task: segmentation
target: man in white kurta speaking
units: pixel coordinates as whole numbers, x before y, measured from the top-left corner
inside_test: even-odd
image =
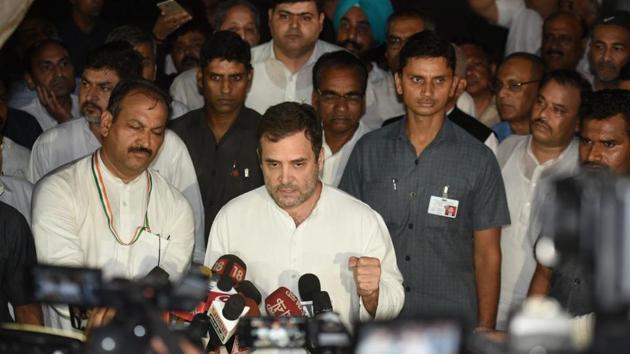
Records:
[[[337,189],[321,183],[318,176],[324,162],[321,124],[311,106],[290,102],[269,107],[258,128],[259,150],[265,185],[234,199],[220,210],[211,228],[205,260],[205,265],[211,265],[223,254],[236,254],[249,265],[247,275],[265,297],[282,285],[298,295],[298,280],[304,273],[313,273],[319,277],[322,288],[330,294],[333,308],[347,325],[357,320],[388,319],[398,315],[404,302],[401,274],[398,269],[395,254],[387,228],[381,216],[364,203]]]
[[[168,273],[172,279],[177,279],[190,263],[194,241],[193,234],[194,227],[191,207],[184,197],[159,174],[148,168],[163,142],[169,109],[170,98],[152,83],[142,80],[122,81],[113,91],[107,109],[101,114],[100,131],[103,146],[91,154],[44,177],[37,185],[33,198],[33,230],[39,263],[59,265],[102,268],[104,275],[129,278],[142,277],[158,265]],[[44,306],[45,325],[65,329],[71,329],[67,308]]]

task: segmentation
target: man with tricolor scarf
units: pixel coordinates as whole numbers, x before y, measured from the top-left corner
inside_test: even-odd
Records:
[[[101,114],[100,131],[103,146],[92,154],[62,167],[43,178],[37,185],[33,198],[33,230],[39,263],[69,266],[101,268],[105,277],[134,278],[143,276],[157,266],[169,273],[171,280],[177,279],[190,263],[194,239],[194,226],[192,210],[185,198],[159,174],[148,168],[163,143],[169,109],[170,97],[153,84],[144,80],[122,81],[112,92],[107,109]],[[69,314],[65,306],[44,306],[44,319],[47,326],[71,330]]]

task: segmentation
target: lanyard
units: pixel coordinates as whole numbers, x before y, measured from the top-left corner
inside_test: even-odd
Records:
[[[92,173],[98,192],[100,201],[108,223],[108,227],[118,243],[125,246],[129,246],[135,243],[139,238],[140,234],[144,231],[151,232],[148,220],[148,210],[152,187],[152,178],[149,172],[146,170],[147,180],[147,205],[144,218],[144,225],[137,227],[130,242],[126,243],[119,236],[115,228],[111,208],[104,181],[100,169],[97,156],[98,150],[92,155]]]

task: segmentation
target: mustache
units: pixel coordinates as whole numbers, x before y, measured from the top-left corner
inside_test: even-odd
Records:
[[[599,162],[591,161],[586,161],[581,164],[582,168],[587,170],[594,171],[607,171],[609,170],[609,166],[605,164]]]
[[[81,110],[86,110],[90,108],[97,109],[95,110],[102,111],[101,107],[99,105],[92,101],[85,101],[81,106]]]
[[[302,33],[299,29],[295,28],[290,28],[286,33],[286,35],[297,35],[301,36],[302,34]]]
[[[612,70],[618,70],[617,65],[610,61],[605,61],[604,60],[596,62],[596,66],[599,68],[611,69]]]
[[[141,153],[151,156],[153,155],[153,151],[150,149],[145,147],[139,146],[136,146],[128,148],[128,153]]]
[[[182,64],[185,65],[196,65],[199,63],[199,59],[195,57],[191,56],[185,56],[181,61]]]
[[[560,51],[561,50],[552,49],[548,49],[548,50],[544,52],[548,55],[552,55],[556,54],[559,55],[564,55],[564,52]]]
[[[289,190],[293,191],[297,189],[297,188],[298,187],[291,183],[287,183],[289,184],[281,184],[277,186],[276,187],[276,191],[285,190]]]
[[[531,121],[532,126],[534,124],[540,124],[544,126],[549,130],[551,129],[550,127],[543,118],[536,118]]]
[[[343,41],[339,44],[343,47],[350,47],[358,51],[361,47],[360,44],[355,41],[351,40],[347,40]]]

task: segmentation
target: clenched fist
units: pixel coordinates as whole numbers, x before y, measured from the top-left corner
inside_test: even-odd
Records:
[[[352,270],[354,279],[357,289],[358,295],[362,297],[369,297],[378,293],[381,273],[381,266],[379,258],[367,257],[349,257],[348,267]]]

